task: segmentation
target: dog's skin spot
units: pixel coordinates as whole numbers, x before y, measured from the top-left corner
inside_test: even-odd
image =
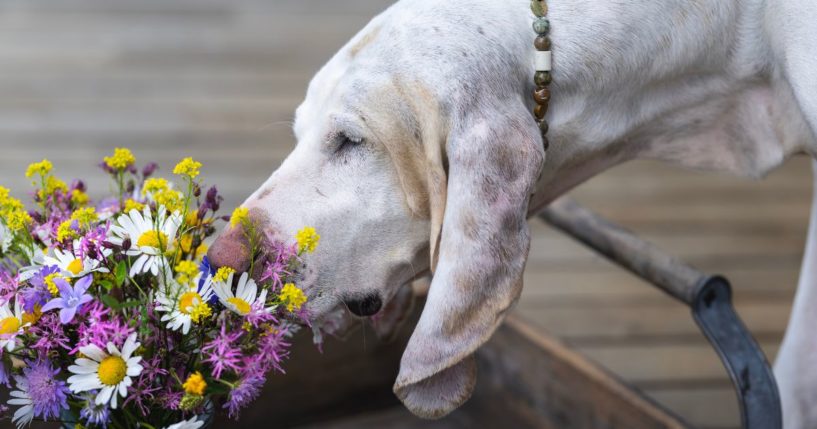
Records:
[[[378,36],[380,31],[380,27],[375,27],[372,31],[363,36],[357,43],[350,47],[350,56],[354,58],[366,47],[372,43]]]
[[[479,224],[473,212],[469,211],[462,214],[462,230],[465,236],[466,237],[473,240],[478,240],[480,231],[479,228]]]
[[[269,188],[265,188],[259,195],[258,198],[259,200],[263,200],[264,199],[270,195],[274,188],[272,187],[267,187]]]
[[[315,187],[315,189],[316,193],[322,197],[327,198],[327,196],[323,193],[321,192],[319,188]]]

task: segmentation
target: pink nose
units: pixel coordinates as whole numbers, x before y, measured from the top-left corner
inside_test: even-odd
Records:
[[[249,244],[243,230],[240,226],[233,227],[229,227],[221,234],[210,248],[208,252],[208,258],[212,267],[215,269],[222,267],[228,267],[233,269],[240,273],[245,272],[250,268],[252,255],[250,255]]]

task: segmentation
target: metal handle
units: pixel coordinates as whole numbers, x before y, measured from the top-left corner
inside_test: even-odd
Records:
[[[694,319],[721,359],[732,381],[739,399],[743,427],[747,429],[782,429],[782,414],[778,390],[772,371],[764,354],[735,311],[731,301],[732,291],[729,283],[724,277],[707,275],[663,251],[656,246],[639,238],[634,234],[580,206],[571,199],[563,198],[555,202],[540,215],[542,219],[619,265],[653,284],[691,308]]]

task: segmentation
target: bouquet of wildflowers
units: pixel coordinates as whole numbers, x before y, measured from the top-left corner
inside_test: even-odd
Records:
[[[114,195],[92,203],[81,180],[69,185],[57,178],[49,160],[29,165],[26,175],[35,185],[31,210],[0,186],[0,384],[8,386],[11,400],[1,408],[20,429],[35,419],[61,421],[75,428],[151,428],[194,429],[204,426],[218,408],[237,418],[240,410],[256,398],[270,371],[282,372],[282,362],[288,355],[289,338],[306,318],[302,307],[307,298],[294,283],[302,253],[313,251],[319,238],[312,228],[304,228],[293,243],[273,243],[261,281],[225,268],[213,270],[207,262],[205,240],[215,232],[215,222],[228,219],[231,227],[242,227],[250,247],[261,242],[245,208],[238,208],[229,219],[216,217],[222,199],[214,186],[205,192],[198,178],[201,164],[187,157],[172,172],[181,179],[179,188],[165,178],[154,177],[156,164],[137,170],[133,154],[128,149],[118,149],[100,165],[113,178]]]

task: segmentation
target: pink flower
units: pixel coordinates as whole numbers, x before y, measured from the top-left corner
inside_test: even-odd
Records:
[[[222,324],[221,331],[219,335],[202,348],[202,353],[205,357],[204,362],[210,363],[213,369],[212,373],[215,378],[220,378],[222,373],[227,370],[237,371],[240,369],[239,365],[242,354],[240,348],[234,346],[242,335],[241,331],[230,333],[226,333],[226,324]]]

